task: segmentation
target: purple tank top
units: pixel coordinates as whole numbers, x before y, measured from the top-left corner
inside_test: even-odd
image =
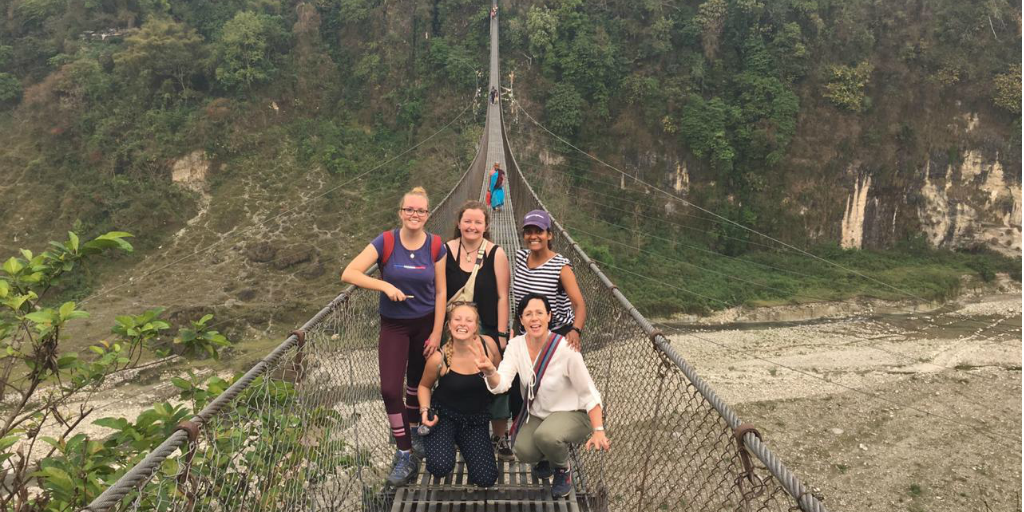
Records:
[[[410,319],[423,317],[435,312],[435,272],[434,263],[445,257],[447,249],[443,243],[435,261],[431,262],[431,237],[437,236],[429,233],[426,240],[421,247],[415,250],[409,250],[402,244],[400,236],[396,236],[394,249],[383,271],[383,279],[405,293],[414,297],[402,302],[391,301],[384,293],[380,294],[379,312],[384,318],[399,319]],[[384,254],[384,238],[382,233],[372,243],[380,256]]]

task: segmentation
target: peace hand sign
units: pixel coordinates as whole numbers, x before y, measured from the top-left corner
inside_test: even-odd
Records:
[[[483,351],[482,347],[476,343],[470,343],[470,350],[474,359],[474,361],[479,371],[483,372],[485,375],[489,375],[495,371],[495,367],[493,363],[487,355]]]

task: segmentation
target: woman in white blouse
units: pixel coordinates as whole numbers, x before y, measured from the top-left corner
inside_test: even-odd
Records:
[[[580,353],[570,348],[562,336],[548,330],[552,307],[545,296],[529,293],[520,302],[517,309],[526,333],[509,340],[503,359],[497,369],[477,346],[475,356],[478,369],[483,373],[489,390],[495,394],[508,391],[516,374],[520,376],[524,407],[512,428],[513,450],[520,461],[533,464],[534,475],[539,478],[546,478],[553,475],[552,494],[556,497],[566,496],[572,489],[569,467],[569,445],[587,440],[586,447],[607,450],[611,444],[604,431],[601,399]]]

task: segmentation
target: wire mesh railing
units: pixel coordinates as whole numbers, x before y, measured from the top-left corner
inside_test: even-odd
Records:
[[[86,510],[229,511],[356,510],[376,512],[390,510],[394,496],[384,485],[393,449],[379,390],[377,293],[349,287],[222,393],[206,389],[211,399],[200,411],[92,503]],[[587,511],[652,510],[822,511],[826,510],[738,418],[608,279],[556,221],[555,244],[572,262],[589,311],[582,353],[604,399],[607,427],[614,446],[610,452],[578,452],[574,481],[580,505]],[[509,208],[495,219],[512,246],[517,226],[510,213],[545,209],[514,160],[497,107],[491,109],[477,155],[457,184],[433,211],[426,228],[447,238],[462,201],[480,197],[489,160],[487,152],[492,123],[500,124]],[[497,35],[492,20],[492,42]]]
[[[222,393],[208,388],[205,392],[214,396],[205,407],[84,509],[94,512],[113,510],[194,511],[389,510],[393,494],[383,487],[393,449],[379,388],[379,370],[376,364],[379,328],[378,293],[349,287]],[[451,191],[433,209],[426,228],[446,237],[464,200],[478,197],[485,165],[487,134],[483,133],[476,157]]]
[[[606,453],[581,453],[576,489],[590,510],[659,510],[822,511],[826,509],[760,441],[760,434],[744,424],[672,347],[668,340],[641,315],[555,219],[554,248],[570,259],[587,305],[587,324],[582,346],[585,359],[605,402],[605,423],[614,448]],[[503,133],[510,200],[516,213],[546,208],[525,179],[509,146],[507,134]]]

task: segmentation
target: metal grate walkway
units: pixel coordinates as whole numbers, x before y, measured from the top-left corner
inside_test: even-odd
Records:
[[[421,472],[416,482],[398,489],[383,485],[393,450],[381,419],[385,414],[378,387],[379,293],[348,287],[223,392],[217,396],[87,506],[85,512],[130,511],[232,512],[311,511],[353,512],[474,511],[585,512],[699,510],[827,512],[823,505],[776,456],[757,432],[743,422],[617,288],[557,221],[553,223],[555,246],[571,260],[588,307],[588,333],[583,346],[584,357],[610,413],[605,419],[615,446],[610,452],[575,452],[571,461],[575,494],[557,501],[550,497],[550,482],[533,480],[528,465],[500,462],[501,479],[494,487],[482,490],[468,484],[463,461],[452,474],[438,480]],[[523,175],[505,135],[500,98],[496,104],[487,103],[487,122],[475,159],[460,180],[432,212],[427,227],[434,233],[447,233],[455,223],[458,208],[464,200],[486,195],[486,174],[497,161],[506,171],[506,204],[491,220],[492,237],[511,257],[521,244],[516,216],[544,206]],[[491,51],[489,87],[500,88],[497,18],[490,20]],[[295,380],[280,380],[281,374],[299,368]]]
[[[453,473],[441,479],[432,476],[423,469],[417,479],[417,483],[397,489],[391,512],[580,512],[575,493],[565,498],[553,499],[550,492],[550,479],[538,480],[532,476],[529,465],[517,462],[498,461],[499,479],[493,487],[482,489],[468,483],[464,462],[460,455]]]

